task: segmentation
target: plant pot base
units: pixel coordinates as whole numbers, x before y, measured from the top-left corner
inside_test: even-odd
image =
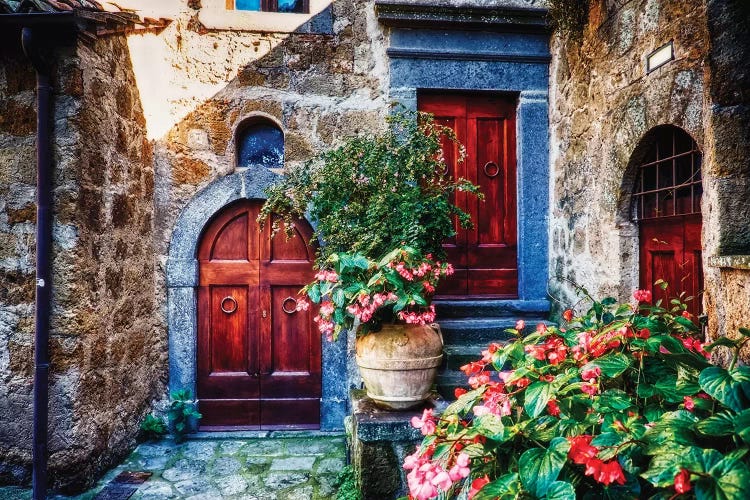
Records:
[[[406,410],[420,405],[431,396],[431,389],[439,367],[442,361],[442,337],[438,329],[427,325],[385,325],[380,332],[372,333],[357,339],[357,354],[356,358],[369,398],[382,408],[396,410]]]

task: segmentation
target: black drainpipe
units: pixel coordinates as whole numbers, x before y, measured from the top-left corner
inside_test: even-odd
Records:
[[[51,264],[52,224],[52,177],[51,136],[51,99],[50,66],[43,56],[44,48],[38,33],[28,27],[22,29],[22,44],[24,52],[31,62],[36,71],[37,85],[37,195],[36,240],[36,287],[35,310],[35,349],[33,447],[33,500],[46,499],[47,483],[49,376],[50,363],[48,350],[51,304]]]

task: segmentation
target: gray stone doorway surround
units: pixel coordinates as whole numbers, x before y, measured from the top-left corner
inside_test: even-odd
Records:
[[[420,91],[496,92],[517,96],[517,175],[519,300],[547,300],[549,185],[549,133],[548,98],[550,53],[549,48],[550,35],[546,22],[546,9],[505,7],[499,1],[491,7],[482,6],[487,2],[462,2],[461,8],[446,0],[419,3],[405,0],[376,0],[376,11],[380,22],[390,28],[388,53],[390,74],[390,98],[408,109],[417,109],[417,96]]]
[[[254,167],[239,171],[216,180],[199,192],[182,210],[173,229],[169,250],[166,275],[167,289],[167,315],[169,362],[169,390],[188,389],[195,395],[197,391],[196,381],[197,373],[197,301],[198,273],[197,248],[203,229],[212,217],[233,202],[242,199],[265,199],[264,189],[274,182],[276,175],[263,167]],[[348,398],[346,380],[346,336],[341,336],[337,342],[329,342],[322,338],[322,379],[321,430],[327,431],[342,430],[344,418],[347,413]]]

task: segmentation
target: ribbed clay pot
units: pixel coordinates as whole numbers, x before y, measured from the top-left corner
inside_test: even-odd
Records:
[[[407,409],[418,405],[428,398],[442,359],[443,340],[437,324],[431,325],[385,324],[380,331],[358,337],[356,341],[356,360],[367,391],[367,395],[381,407],[397,410]]]

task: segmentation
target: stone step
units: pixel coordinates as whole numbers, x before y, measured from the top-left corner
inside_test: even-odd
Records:
[[[524,319],[528,317],[538,317],[547,318],[551,304],[546,300],[434,300],[438,320],[454,318],[479,317],[512,317],[516,319]]]
[[[454,370],[450,370],[439,373],[435,383],[437,392],[447,401],[453,401],[456,399],[454,393],[455,389],[459,387],[468,389],[468,377],[462,372]]]
[[[471,362],[479,360],[482,356],[481,352],[487,349],[488,344],[484,343],[479,343],[475,344],[457,344],[444,346],[444,359],[442,369],[447,371],[452,370],[459,370],[461,366]]]
[[[443,319],[437,318],[442,332],[445,345],[485,344],[485,346],[492,342],[501,342],[511,338],[511,334],[505,332],[506,329],[515,327],[517,319],[513,317],[463,317],[465,318]],[[535,328],[536,324],[542,322],[550,324],[540,316],[524,318],[530,328]]]

